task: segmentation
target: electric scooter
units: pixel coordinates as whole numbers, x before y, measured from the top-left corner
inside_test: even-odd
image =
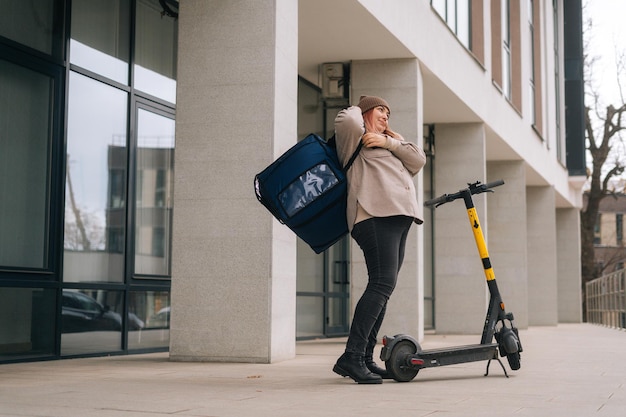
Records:
[[[383,346],[380,356],[392,378],[399,382],[410,382],[421,369],[469,362],[488,361],[485,376],[489,375],[489,366],[492,360],[497,360],[508,379],[508,374],[498,355],[506,357],[512,370],[520,369],[520,355],[522,348],[518,331],[513,322],[514,318],[511,312],[507,313],[499,291],[476,210],[471,195],[487,192],[493,192],[492,188],[505,184],[503,179],[482,185],[479,181],[453,194],[446,194],[425,202],[425,206],[438,206],[460,199],[464,200],[476,244],[483,266],[490,297],[490,301],[485,320],[480,344],[468,345],[449,348],[422,350],[418,342],[408,335],[400,334],[392,337],[384,336],[382,340]]]

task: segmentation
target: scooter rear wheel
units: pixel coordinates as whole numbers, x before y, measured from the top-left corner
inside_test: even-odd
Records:
[[[389,358],[385,363],[386,370],[389,372],[393,379],[399,382],[409,382],[416,376],[419,370],[408,366],[408,357],[422,349],[409,340],[403,340],[394,345]]]

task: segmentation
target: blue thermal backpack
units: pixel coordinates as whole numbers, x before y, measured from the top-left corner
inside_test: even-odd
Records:
[[[347,182],[345,174],[360,151],[362,144],[359,145],[344,168],[340,165],[336,151],[333,136],[328,142],[314,134],[309,134],[306,138],[300,141],[261,172],[254,177],[254,185],[257,198],[270,212],[273,216],[288,227],[317,253],[321,253],[348,233],[346,215]]]

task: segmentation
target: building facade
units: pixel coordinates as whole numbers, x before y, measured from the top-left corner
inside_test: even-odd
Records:
[[[624,234],[626,230],[624,226],[624,215],[626,212],[626,196],[622,193],[615,193],[604,198],[600,203],[598,215],[594,230],[594,256],[595,260],[597,277],[604,275],[623,269],[626,261],[626,251],[625,247]],[[588,195],[586,191],[583,196],[585,206]]]
[[[331,136],[335,114],[365,94],[385,97],[392,107],[391,125],[406,138],[425,147],[429,163],[415,179],[419,202],[464,188],[469,182],[504,179],[505,185],[475,199],[502,294],[519,327],[581,321],[579,212],[585,173],[582,88],[581,6],[579,1],[451,0],[261,0],[237,2],[214,0],[118,0],[112,1],[66,0],[22,2],[7,0],[0,22],[0,286],[0,362],[169,350],[171,360],[274,362],[294,357],[296,339],[346,335],[353,306],[366,284],[366,268],[358,247],[348,237],[317,256],[255,201],[252,177],[310,132]],[[425,331],[476,334],[481,332],[488,295],[464,207],[451,204],[423,212],[424,225],[412,228],[403,267],[381,333],[423,335]]]

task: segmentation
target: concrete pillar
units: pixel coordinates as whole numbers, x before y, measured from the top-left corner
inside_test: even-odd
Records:
[[[172,279],[172,305],[170,359],[185,361],[234,361],[269,363],[295,357],[296,235],[276,221],[256,200],[253,189],[253,177],[297,141],[297,3],[290,0],[265,0],[242,2],[187,0],[180,4],[179,26],[175,198]]]
[[[582,322],[581,277],[580,250],[580,224],[579,209],[575,208],[556,209],[557,262],[557,280],[558,292],[557,296],[558,304],[558,323],[578,323]]]
[[[351,67],[351,88],[352,102],[356,103],[361,95],[375,95],[385,98],[390,105],[392,115],[390,121],[391,128],[403,135],[404,139],[423,145],[422,133],[423,115],[423,99],[422,78],[418,61],[413,59],[400,59],[396,60],[353,61]],[[378,336],[406,333],[421,340],[423,336],[423,237],[423,226],[413,225],[407,240],[405,257],[396,288],[389,302],[384,322]],[[362,252],[355,242],[351,239],[351,306],[353,311],[367,284],[367,272]],[[419,206],[423,206],[423,172],[414,177]]]
[[[489,251],[498,286],[507,311],[514,314],[516,327],[521,328],[528,328],[528,287],[526,205],[526,185],[524,163],[520,161],[503,161],[501,162],[490,162],[487,167],[488,180],[492,181],[500,179],[504,180],[505,184],[494,189],[494,193],[487,196],[488,203],[489,237]]]
[[[477,334],[482,332],[487,303],[485,279],[481,261],[478,254],[463,200],[458,200],[435,209],[434,217],[435,221],[435,328],[438,333]],[[436,196],[446,193],[452,193],[466,187],[468,183],[479,181],[485,182],[486,172],[485,139],[484,125],[480,124],[437,124],[435,128],[435,154],[434,192]],[[486,235],[487,225],[485,195],[475,195],[474,202],[483,230]]]
[[[540,187],[528,187],[526,191],[527,195],[527,252],[529,325],[544,326],[558,324],[557,292],[557,261],[556,214],[554,188],[547,186]]]

